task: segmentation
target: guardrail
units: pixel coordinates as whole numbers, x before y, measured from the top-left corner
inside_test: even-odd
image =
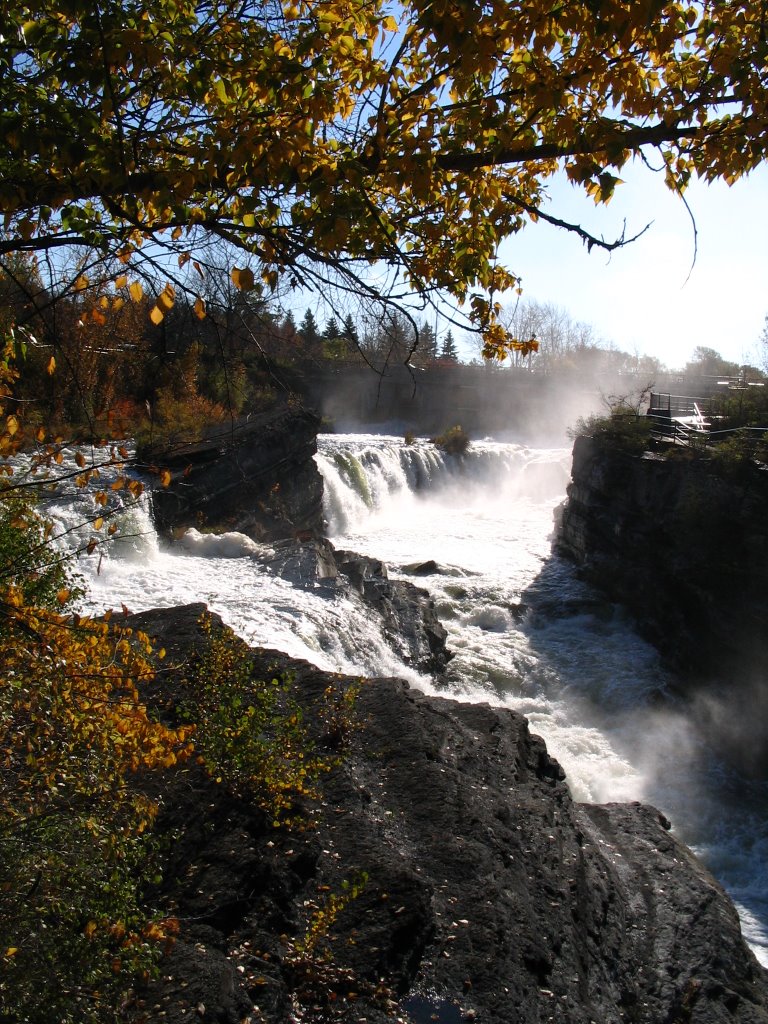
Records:
[[[648,418],[652,421],[650,435],[653,440],[668,444],[680,445],[701,450],[735,435],[742,436],[746,445],[751,445],[754,449],[768,434],[768,427],[741,427],[718,430],[712,430],[700,425],[689,424],[665,415],[657,415],[649,411]]]

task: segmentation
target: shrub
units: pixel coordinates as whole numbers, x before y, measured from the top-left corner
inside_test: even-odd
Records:
[[[297,799],[316,796],[316,782],[338,762],[338,753],[354,723],[355,688],[326,689],[317,717],[324,731],[325,749],[318,748],[303,720],[303,713],[293,694],[293,680],[285,674],[266,680],[255,677],[247,644],[234,634],[217,626],[207,614],[201,621],[205,642],[191,663],[185,684],[190,697],[183,707],[183,716],[195,725],[195,749],[210,775],[241,797],[251,797],[276,823],[292,823]]]
[[[137,681],[151,679],[146,636],[61,613],[74,594],[66,563],[45,544],[45,528],[24,499],[7,492],[0,501],[0,547],[4,569],[0,582],[0,658],[4,668],[0,684],[0,888],[0,1019],[36,1022],[102,1022],[113,1018],[132,982],[151,968],[158,950],[157,940],[169,933],[142,903],[145,885],[156,870],[149,832],[157,807],[127,782],[132,774],[170,766],[187,755],[190,729],[170,730],[150,720],[137,692]]]
[[[470,445],[470,440],[469,436],[459,424],[448,429],[440,435],[430,439],[431,443],[447,454],[453,454],[462,455],[466,453]]]
[[[600,439],[612,447],[633,454],[639,454],[648,448],[650,441],[651,422],[647,417],[638,415],[635,410],[619,406],[606,415],[593,415],[578,419],[574,428],[569,429],[568,434],[572,439],[581,436],[585,436]]]

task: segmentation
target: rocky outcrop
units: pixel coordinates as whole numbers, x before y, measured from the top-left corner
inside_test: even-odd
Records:
[[[667,457],[649,452],[639,456],[627,455],[596,439],[579,437],[574,444],[572,478],[556,535],[556,550],[578,562],[585,576],[634,612],[657,643],[671,654],[682,670],[705,671],[737,661],[768,662],[768,470],[752,462],[739,465],[729,476],[715,471],[711,462],[703,458]]]
[[[688,696],[704,697],[697,710],[711,718],[711,730],[718,743],[737,757],[743,768],[768,771],[768,755],[764,725],[768,705],[768,469],[748,460],[724,468],[690,452],[626,454],[600,438],[578,437],[574,446],[572,477],[556,530],[555,549],[578,564],[583,575],[611,598],[631,610],[645,635],[666,655]]]
[[[169,486],[156,488],[152,495],[154,519],[159,532],[170,536],[175,530],[191,527],[243,532],[258,541],[322,534],[322,479],[314,461],[319,420],[314,414],[295,408],[281,408],[277,412],[253,419],[205,441],[176,448],[147,449],[142,454],[142,462],[167,469],[172,474]]]
[[[424,673],[441,674],[452,656],[446,647],[447,632],[438,619],[434,602],[428,591],[409,582],[390,579],[385,565],[381,561],[349,551],[337,550],[328,540],[315,539],[304,542],[286,541],[275,545],[271,555],[263,559],[272,572],[300,587],[319,587],[333,593],[353,593],[380,621],[381,635],[403,662]]]
[[[159,900],[181,923],[176,944],[131,1010],[133,1021],[202,1022],[318,1022],[440,1024],[470,1020],[492,1024],[553,1021],[565,1024],[767,1024],[768,978],[743,943],[735,910],[711,876],[672,835],[660,813],[641,804],[586,806],[573,803],[559,767],[522,717],[512,711],[424,696],[394,679],[364,680],[357,701],[358,723],[341,762],[326,776],[318,799],[303,806],[305,826],[277,830],[251,802],[236,798],[193,765],[165,777],[158,828],[171,836]],[[203,605],[134,615],[128,622],[158,637],[168,653],[163,664],[184,661],[199,639],[197,624]],[[267,650],[254,650],[254,668],[265,677],[288,668],[308,723],[328,686],[345,687],[351,682]],[[169,676],[150,692],[157,713],[172,717],[176,697]],[[354,881],[356,895],[325,916],[327,930],[311,931],[313,908],[330,908]]]

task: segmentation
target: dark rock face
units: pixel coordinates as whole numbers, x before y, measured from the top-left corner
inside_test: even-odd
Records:
[[[349,551],[336,550],[329,541],[320,539],[303,542],[287,541],[275,545],[274,554],[264,561],[274,573],[300,587],[319,587],[330,592],[352,592],[380,619],[382,636],[405,663],[427,673],[442,673],[451,656],[446,647],[447,632],[437,617],[434,602],[427,591],[409,582],[389,579],[386,566],[381,561]]]
[[[237,530],[261,541],[301,535],[320,536],[322,532],[322,479],[313,460],[319,420],[314,414],[298,409],[281,409],[277,413],[259,418],[218,437],[175,451],[158,450],[146,453],[144,459],[171,471],[172,479],[169,487],[153,491],[153,512],[158,532],[170,535],[174,529],[189,527],[211,527],[219,531]]]
[[[756,774],[768,771],[765,725],[768,701],[768,472],[749,462],[728,478],[714,472],[707,460],[627,455],[595,439],[579,437],[574,446],[572,479],[556,533],[555,549],[578,564],[584,576],[612,599],[628,607],[647,636],[663,652],[678,673],[685,692],[699,701],[696,711],[718,745],[743,769]]]
[[[344,761],[327,776],[318,801],[304,808],[310,828],[274,829],[249,802],[235,799],[194,766],[168,777],[159,827],[174,832],[161,897],[182,924],[179,938],[159,975],[133,1009],[133,1020],[207,1021],[383,1023],[475,1020],[495,1024],[548,1021],[592,1024],[759,1024],[768,1023],[768,977],[741,940],[736,912],[719,887],[688,850],[677,843],[657,810],[641,805],[582,806],[572,803],[560,767],[515,712],[424,696],[396,679],[364,680],[357,702],[360,728],[352,735]],[[134,615],[128,622],[157,636],[175,663],[197,642],[197,621],[203,605]],[[292,672],[307,721],[326,687],[349,682],[269,651],[255,650],[255,665],[266,676],[287,667]],[[295,957],[313,909],[366,873],[363,890],[335,915],[311,956]],[[156,699],[171,714],[175,695],[161,681]]]
[[[389,580],[385,566],[381,561],[346,551],[336,551],[335,557],[339,570],[365,602],[380,615],[383,625],[383,635],[403,660],[424,672],[441,673],[452,655],[446,649],[447,632],[438,619],[433,601],[428,591],[409,582]]]
[[[613,598],[628,606],[681,667],[708,671],[712,666],[759,660],[768,664],[768,472],[752,464],[744,465],[740,476],[728,479],[714,473],[706,460],[670,459],[648,453],[640,457],[620,453],[594,439],[578,437],[574,446],[572,477],[557,533],[556,548],[579,564],[585,575]]]

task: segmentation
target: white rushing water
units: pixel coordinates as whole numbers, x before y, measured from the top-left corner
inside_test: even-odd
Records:
[[[665,692],[669,683],[654,650],[639,637],[625,617],[577,579],[574,568],[550,554],[554,510],[563,499],[570,471],[570,449],[535,449],[493,442],[475,442],[466,457],[444,456],[425,440],[409,446],[391,436],[351,434],[320,437],[317,462],[325,481],[328,533],[333,544],[384,560],[392,577],[410,579],[429,589],[448,634],[453,654],[446,681],[439,684],[405,666],[375,631],[375,624],[355,598],[294,586],[272,574],[266,564],[271,550],[239,534],[203,535],[191,529],[179,543],[159,544],[145,500],[123,513],[119,538],[106,551],[79,559],[90,588],[83,605],[95,612],[125,604],[131,611],[203,600],[248,641],[312,661],[323,669],[371,675],[399,674],[426,692],[447,693],[462,701],[487,701],[522,711],[563,766],[574,798],[585,801],[642,800],[655,804],[671,819],[675,832],[702,856],[739,908],[744,932],[761,961],[768,965],[768,838],[765,787],[734,777],[715,758]],[[83,508],[58,503],[48,510],[64,531],[82,519]],[[423,578],[413,577],[413,566],[432,559],[437,569]]]

